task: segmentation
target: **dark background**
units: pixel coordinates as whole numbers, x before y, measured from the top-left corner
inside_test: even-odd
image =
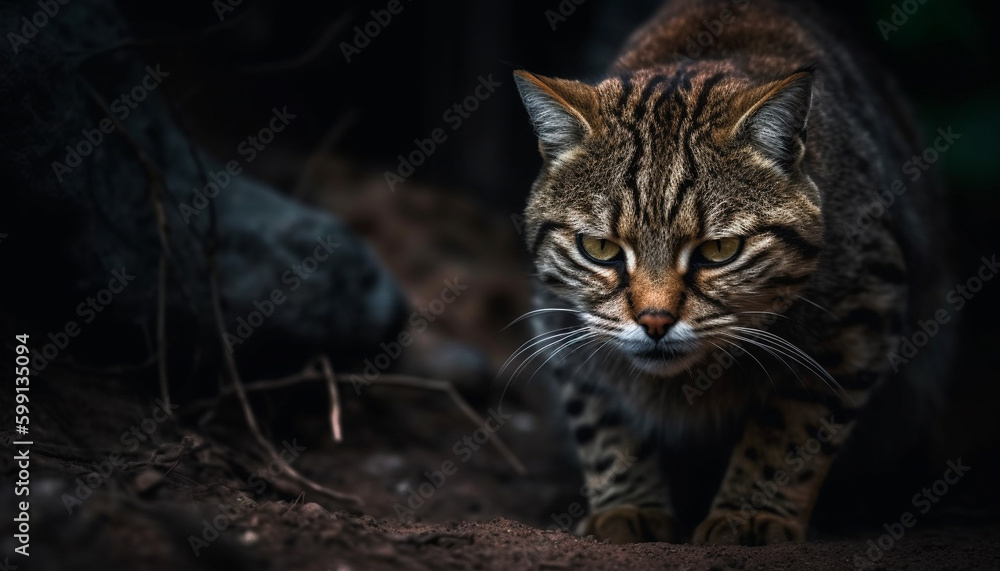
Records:
[[[539,163],[530,131],[509,76],[514,69],[523,68],[542,74],[597,80],[629,34],[660,5],[656,0],[562,2],[576,10],[552,29],[545,12],[559,10],[560,2],[401,2],[403,10],[347,64],[340,43],[354,41],[355,28],[372,20],[371,10],[383,10],[388,2],[245,2],[225,13],[223,25],[208,2],[122,4],[138,37],[170,38],[169,45],[147,49],[186,78],[185,110],[196,115],[205,131],[232,134],[234,144],[244,122],[255,120],[269,104],[286,104],[310,117],[297,124],[297,143],[306,148],[319,144],[324,134],[346,114],[354,118],[338,143],[337,150],[375,168],[395,167],[395,155],[413,148],[413,138],[426,138],[434,127],[442,126],[441,113],[471,93],[480,75],[490,74],[504,85],[418,172],[415,178],[455,186],[502,209],[519,210]],[[912,102],[926,134],[951,124],[964,138],[936,168],[946,179],[951,194],[982,215],[995,210],[989,181],[996,180],[1000,166],[992,159],[1000,112],[994,103],[1000,87],[994,64],[1000,42],[974,2],[929,0],[901,27],[884,40],[876,22],[891,16],[893,0],[820,2],[839,21],[845,33],[896,78]]]

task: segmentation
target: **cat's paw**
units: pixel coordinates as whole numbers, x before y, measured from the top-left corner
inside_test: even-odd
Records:
[[[698,544],[723,544],[757,546],[791,542],[803,542],[805,537],[805,527],[797,521],[776,515],[759,513],[747,518],[737,512],[717,511],[710,514],[695,530],[692,541]]]
[[[672,516],[662,509],[650,508],[641,508],[626,505],[605,509],[589,515],[578,528],[577,533],[583,536],[594,535],[600,540],[607,539],[616,544],[647,542],[672,542],[675,538],[675,525]]]

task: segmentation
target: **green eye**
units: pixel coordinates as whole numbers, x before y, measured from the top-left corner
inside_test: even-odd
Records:
[[[718,239],[706,241],[699,246],[696,251],[696,260],[704,264],[714,265],[727,263],[735,259],[738,255],[742,247],[743,239],[736,237],[726,237]]]
[[[621,261],[623,252],[622,248],[613,241],[603,238],[579,235],[577,239],[578,246],[584,256],[597,263],[602,264],[607,264]]]

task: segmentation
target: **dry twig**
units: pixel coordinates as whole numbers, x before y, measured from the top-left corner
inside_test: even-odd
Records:
[[[340,400],[337,385],[337,381],[331,365],[327,356],[321,355],[319,359],[327,385],[330,398],[330,417],[333,440],[338,443],[342,441],[341,424]]]
[[[273,445],[261,432],[254,413],[247,397],[232,351],[227,349],[225,322],[218,283],[218,278],[216,252],[218,243],[217,212],[214,200],[209,200],[210,226],[208,240],[205,249],[211,305],[226,369],[233,389],[238,397],[249,429],[254,438],[265,451],[272,460],[276,461],[290,478],[316,492],[336,500],[360,506],[364,503],[359,496],[336,491],[311,480],[283,461]],[[189,147],[203,179],[207,184],[207,173],[200,155],[191,144]]]
[[[384,374],[371,382],[377,384],[434,391],[446,393],[463,414],[469,418],[477,427],[485,428],[485,420],[474,410],[449,381],[401,375],[392,375]],[[313,360],[299,373],[276,379],[256,381],[247,384],[242,388],[247,392],[264,391],[285,388],[312,381],[325,380],[329,378],[325,372],[316,371],[313,365]],[[526,474],[527,470],[517,457],[497,434],[487,431],[488,439],[502,456],[520,476]],[[207,406],[215,403],[218,399],[234,394],[237,389],[227,386],[216,398],[196,402],[193,406]],[[331,422],[339,422],[339,404],[337,410],[337,420],[333,421],[333,412],[331,409]],[[335,377],[338,383],[347,383],[351,381]],[[328,375],[333,375],[332,369]]]
[[[283,461],[272,444],[261,432],[254,413],[251,407],[234,359],[232,352],[226,349],[224,316],[221,307],[214,253],[209,258],[209,271],[210,293],[220,343],[223,350],[224,360],[231,384],[240,402],[250,432],[260,445],[277,464],[282,467],[286,474],[294,480],[318,493],[339,501],[351,503],[357,505],[363,505],[361,498],[355,495],[339,492],[326,487],[311,480]],[[210,242],[215,243],[214,236]]]
[[[486,429],[485,421],[468,403],[454,387],[452,382],[434,379],[427,379],[403,375],[383,375],[375,379],[375,383],[443,392],[448,395],[458,408],[478,426],[484,429],[488,439],[519,475],[524,475],[527,471],[515,454],[507,447],[497,434]]]

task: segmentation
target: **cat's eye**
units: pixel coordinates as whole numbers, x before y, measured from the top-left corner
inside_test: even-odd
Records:
[[[603,238],[590,236],[578,235],[577,240],[578,246],[580,250],[586,257],[595,262],[601,264],[610,264],[619,262],[623,260],[623,251],[621,247],[613,241]]]
[[[735,259],[741,251],[744,239],[736,237],[726,237],[707,241],[698,246],[695,253],[695,261],[704,265],[718,265],[727,263]]]

